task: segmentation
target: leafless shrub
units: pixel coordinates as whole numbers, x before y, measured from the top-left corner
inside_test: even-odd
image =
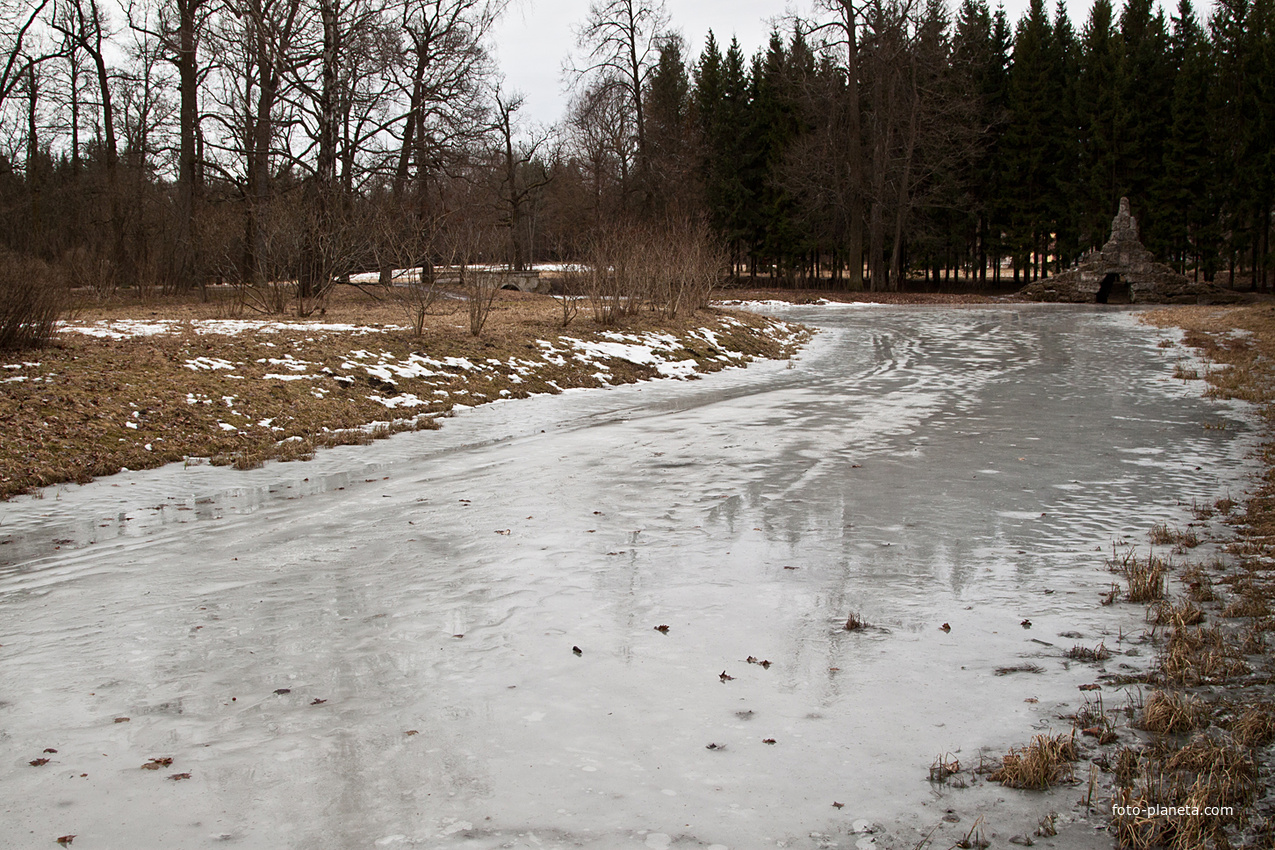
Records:
[[[110,296],[116,292],[119,283],[115,265],[103,251],[87,246],[80,246],[69,251],[62,257],[61,264],[65,274],[67,284],[74,290],[90,292],[99,300]]]
[[[42,346],[53,338],[58,320],[65,311],[69,302],[65,287],[56,282],[49,268],[38,260],[5,253],[0,255],[0,350],[17,350]]]
[[[579,312],[581,300],[579,295],[585,275],[578,267],[572,266],[562,271],[559,283],[553,294],[558,303],[561,310],[561,328],[567,328]]]
[[[726,264],[726,252],[704,223],[688,219],[673,219],[658,225],[627,225],[597,234],[591,242],[583,283],[595,320],[602,324],[614,324],[646,305],[668,317],[706,306]]]

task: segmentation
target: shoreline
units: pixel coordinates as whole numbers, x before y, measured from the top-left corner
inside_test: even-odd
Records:
[[[82,483],[123,470],[151,469],[171,463],[226,465],[248,470],[268,460],[306,460],[319,448],[366,443],[404,431],[437,429],[439,417],[496,400],[664,378],[690,379],[758,358],[787,359],[810,337],[806,330],[752,313],[711,309],[670,320],[646,316],[610,328],[580,319],[564,329],[551,313],[559,306],[548,298],[506,296],[497,302],[491,329],[481,337],[470,336],[449,316],[437,317],[419,338],[363,304],[345,305],[347,315],[312,321],[224,318],[205,308],[157,316],[159,311],[118,308],[66,323],[57,343],[41,350],[0,354],[0,414],[13,434],[0,447],[0,500],[55,484]]]

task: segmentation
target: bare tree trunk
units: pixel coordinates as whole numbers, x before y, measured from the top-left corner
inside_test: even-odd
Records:
[[[203,0],[178,0],[179,21],[177,62],[180,92],[180,145],[177,193],[178,207],[178,225],[176,259],[173,270],[175,286],[184,287],[189,285],[191,276],[199,277],[202,287],[202,276],[195,258],[195,247],[198,243],[196,164],[197,160],[198,108],[198,74],[196,32],[196,15]]]
[[[848,241],[849,287],[850,291],[860,291],[864,288],[863,271],[863,159],[857,35],[857,13],[851,0],[842,0],[844,19],[847,37],[847,68],[849,124],[849,152],[847,165],[850,179],[849,237]]]
[[[914,56],[910,64],[911,82],[911,100],[908,107],[910,113],[905,154],[898,180],[898,193],[896,201],[896,217],[890,267],[890,290],[895,291],[901,290],[901,276],[903,233],[912,203],[910,186],[912,166],[918,135],[918,121],[921,108],[918,92],[916,60]]]

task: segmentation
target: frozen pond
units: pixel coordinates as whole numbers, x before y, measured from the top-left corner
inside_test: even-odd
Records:
[[[934,756],[951,751],[967,762],[1026,742],[1036,729],[1063,729],[1097,670],[1061,658],[1075,642],[1128,649],[1118,638],[1143,629],[1140,609],[1098,606],[1113,540],[1144,544],[1152,522],[1186,525],[1190,503],[1243,492],[1254,435],[1242,407],[1201,399],[1200,384],[1170,378],[1182,350],[1157,347],[1167,334],[1138,324],[1133,314],[1062,306],[965,308],[791,307],[774,312],[823,329],[798,359],[709,376],[490,405],[449,419],[443,428],[248,472],[181,466],[118,476],[0,505],[0,847],[42,847],[75,833],[75,848],[192,848],[801,847],[910,846],[953,805],[981,811],[1001,836],[1030,830],[1038,817],[997,784],[956,791],[926,781]],[[1038,804],[1068,813],[1079,792],[1066,788]],[[878,628],[850,634],[840,627],[852,611]],[[996,676],[996,668],[1027,662],[1048,672]],[[1145,666],[1149,649],[1107,663]],[[864,821],[886,825],[874,838],[853,832]]]

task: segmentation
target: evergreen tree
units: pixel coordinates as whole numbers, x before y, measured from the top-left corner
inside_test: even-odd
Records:
[[[1027,14],[1019,21],[1014,38],[1013,63],[1010,71],[1008,95],[1009,122],[1003,139],[1005,167],[1010,181],[1005,192],[1010,212],[1008,232],[1015,259],[1015,276],[1025,269],[1028,282],[1038,276],[1046,240],[1053,227],[1052,210],[1058,152],[1057,135],[1057,81],[1053,77],[1055,64],[1051,61],[1053,32],[1041,0],[1032,0]]]
[[[1158,195],[1160,169],[1163,165],[1163,143],[1170,133],[1173,68],[1169,65],[1165,24],[1162,12],[1153,13],[1152,0],[1126,0],[1120,19],[1121,61],[1119,70],[1120,104],[1118,131],[1122,142],[1117,163],[1117,191],[1119,196],[1128,196],[1137,208],[1143,241],[1157,254],[1164,248],[1165,230],[1157,223],[1165,205]]]
[[[1161,182],[1157,192],[1163,206],[1157,219],[1164,230],[1168,257],[1180,271],[1194,269],[1197,278],[1212,279],[1216,264],[1216,244],[1220,235],[1217,226],[1218,210],[1215,157],[1208,117],[1213,72],[1211,54],[1189,0],[1180,0],[1174,19],[1169,51],[1170,61],[1178,70],[1174,78],[1170,133],[1166,140]]]
[[[1119,43],[1113,30],[1112,6],[1110,0],[1096,0],[1082,34],[1080,49],[1080,67],[1076,88],[1078,134],[1079,184],[1076,198],[1078,235],[1081,247],[1097,247],[1105,242],[1121,191],[1117,166],[1120,156],[1120,104],[1118,81],[1120,58]]]

